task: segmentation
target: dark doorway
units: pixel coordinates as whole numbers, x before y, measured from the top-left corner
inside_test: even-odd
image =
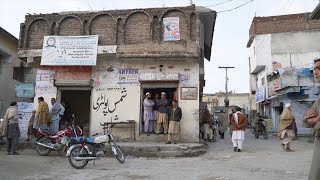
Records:
[[[90,117],[90,101],[91,91],[87,90],[63,90],[61,93],[61,102],[65,107],[66,108],[65,112],[65,116],[64,120],[66,121],[70,121],[71,115],[75,113],[76,120],[76,124],[77,124],[83,129],[84,133],[84,135],[89,134],[89,127],[90,121],[89,123]]]
[[[143,95],[141,101],[141,105],[142,105],[141,109],[142,109],[140,125],[140,133],[144,133],[143,129],[144,125],[144,111],[143,102],[146,96],[145,96],[147,92],[151,93],[153,101],[155,99],[155,95],[158,94],[159,94],[159,98],[162,91],[166,93],[166,98],[168,99],[170,106],[171,104],[173,99],[178,99],[177,96],[178,95],[177,88],[144,88],[143,91]],[[160,130],[160,134],[162,131],[163,130]],[[155,129],[154,130],[155,132]]]

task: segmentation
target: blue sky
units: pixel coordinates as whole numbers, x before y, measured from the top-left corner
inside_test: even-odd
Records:
[[[229,89],[241,93],[249,91],[248,49],[245,47],[248,40],[248,31],[254,16],[267,16],[289,14],[308,12],[312,11],[320,1],[317,0],[256,0],[244,6],[232,11],[223,13],[218,13],[217,18],[214,35],[211,62],[205,62],[206,84],[204,93],[213,93],[221,90],[224,91],[225,81],[225,71],[217,68],[220,66],[235,66],[235,69],[229,70]],[[8,31],[15,36],[19,37],[19,31],[20,23],[24,21],[24,16],[28,13],[49,13],[65,11],[77,11],[81,10],[85,11],[92,10],[130,9],[137,8],[183,6],[190,5],[190,0],[98,0],[27,0],[14,0],[12,1],[7,1],[0,6],[0,26]],[[250,0],[193,0],[193,3],[199,6],[208,6],[217,12],[234,8],[249,1]],[[223,2],[225,3],[214,6],[209,6]]]

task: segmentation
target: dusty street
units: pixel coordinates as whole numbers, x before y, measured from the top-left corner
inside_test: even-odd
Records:
[[[1,180],[8,179],[78,179],[161,179],[219,179],[268,180],[290,180],[307,179],[311,161],[313,144],[308,142],[308,138],[300,138],[292,143],[292,148],[296,151],[291,153],[283,152],[277,140],[273,136],[267,140],[261,139],[255,139],[251,133],[247,132],[244,147],[244,151],[240,153],[233,151],[229,135],[226,135],[226,139],[210,144],[208,153],[199,157],[194,158],[162,159],[128,158],[124,164],[120,164],[114,159],[106,159],[98,161],[94,167],[92,161],[85,169],[81,170],[73,169],[68,163],[67,158],[58,156],[60,155],[53,153],[47,157],[40,157],[35,150],[28,150],[20,151],[22,155],[18,156],[7,156],[3,150],[0,154],[0,170]]]

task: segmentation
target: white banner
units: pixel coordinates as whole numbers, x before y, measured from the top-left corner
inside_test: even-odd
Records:
[[[96,66],[97,53],[98,39],[98,35],[91,35],[89,36],[46,36],[44,37],[42,53],[41,61],[41,65],[64,66],[80,65],[81,66]]]

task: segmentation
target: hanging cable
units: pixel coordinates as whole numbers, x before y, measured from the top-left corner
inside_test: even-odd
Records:
[[[225,4],[225,3],[233,1],[234,0],[228,0],[220,3],[212,4],[214,5],[204,6],[206,7],[219,6],[217,5]]]
[[[254,1],[255,0],[251,0],[249,1],[234,8],[226,10],[220,11],[216,12],[218,13],[229,12],[237,9],[250,3]]]

